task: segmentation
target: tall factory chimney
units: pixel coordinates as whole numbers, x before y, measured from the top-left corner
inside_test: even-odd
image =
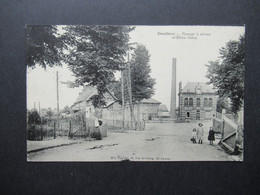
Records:
[[[173,58],[172,61],[172,76],[171,91],[171,99],[170,114],[171,118],[176,118],[176,111],[175,113],[176,107],[176,58]]]

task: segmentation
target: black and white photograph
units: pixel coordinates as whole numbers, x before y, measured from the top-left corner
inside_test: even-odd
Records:
[[[27,75],[26,87],[27,127],[25,131],[27,140],[27,162],[76,162],[159,161],[235,161],[243,162],[244,150],[244,100],[245,54],[245,26],[220,26],[134,25],[26,25],[26,61]]]

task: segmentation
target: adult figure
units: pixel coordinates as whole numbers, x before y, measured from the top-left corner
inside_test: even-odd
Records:
[[[197,132],[197,136],[198,144],[202,144],[203,142],[202,143],[204,133],[203,126],[203,124],[201,123],[198,124]]]
[[[100,118],[95,118],[95,127],[97,131],[96,132],[96,139],[101,140],[103,136],[102,135],[101,129],[102,121]]]

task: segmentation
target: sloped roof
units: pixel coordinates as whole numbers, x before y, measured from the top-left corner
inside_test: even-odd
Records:
[[[201,93],[215,93],[215,91],[212,86],[208,84],[205,82],[188,82],[183,89],[182,92],[187,93],[194,93],[196,92],[196,88],[199,87],[201,88]]]
[[[108,104],[104,107],[107,108],[116,102],[118,101],[112,101],[108,103],[106,103]]]
[[[78,103],[79,102],[86,101],[92,96],[96,94],[97,92],[95,87],[90,85],[86,85],[85,87],[84,85],[82,92],[80,92],[78,97],[74,104]]]
[[[97,90],[95,86],[88,85],[84,85],[82,92],[80,92],[78,97],[74,103],[73,105],[74,105],[80,102],[84,101],[88,101],[93,95],[97,95]],[[112,92],[108,89],[107,88],[107,92],[115,99],[113,100],[117,100],[117,99]],[[109,103],[111,103],[110,101]]]
[[[148,98],[150,99],[144,99],[140,102],[143,103],[157,104],[161,104],[162,103],[152,98]]]
[[[158,106],[160,107],[157,109],[159,109],[163,112],[169,112],[169,111],[166,106],[167,105],[162,104]]]

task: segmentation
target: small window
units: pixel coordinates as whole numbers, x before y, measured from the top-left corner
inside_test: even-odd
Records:
[[[184,107],[188,107],[188,98],[185,98],[184,101]]]
[[[206,107],[208,106],[208,99],[206,98],[204,98],[204,102],[203,106]]]
[[[213,105],[213,99],[211,98],[209,98],[209,107],[212,107]]]
[[[189,106],[192,107],[193,107],[193,98],[189,98]]]
[[[187,118],[190,118],[190,112],[187,112]]]

